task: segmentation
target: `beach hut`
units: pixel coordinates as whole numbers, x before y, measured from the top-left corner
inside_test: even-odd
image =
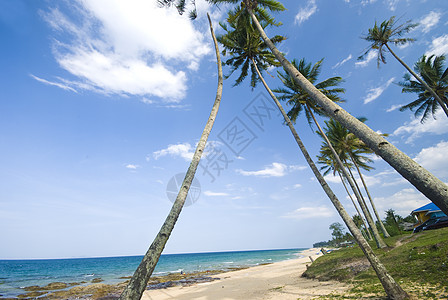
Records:
[[[430,203],[423,206],[412,211],[411,214],[416,217],[418,221],[418,225],[419,225],[432,218],[437,218],[446,216],[446,214],[441,211],[434,203]]]

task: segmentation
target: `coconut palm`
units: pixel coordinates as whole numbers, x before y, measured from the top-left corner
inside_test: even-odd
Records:
[[[319,169],[324,171],[324,176],[328,175],[333,170],[333,177],[337,173],[350,199],[354,206],[358,216],[359,216],[361,221],[366,229],[367,239],[372,240],[371,232],[367,230],[368,226],[365,222],[364,218],[361,217],[361,214],[345,182],[343,175],[341,174],[340,167],[336,161],[335,161],[333,153],[330,149],[324,140],[320,150],[320,154],[316,157],[318,158],[318,163],[324,165]],[[348,168],[352,167],[346,162],[345,166]]]
[[[257,72],[255,67],[262,71],[266,70],[270,67],[278,67],[280,64],[268,49],[266,44],[261,39],[255,30],[249,26],[245,27],[238,26],[237,22],[241,20],[234,17],[237,11],[230,11],[228,14],[227,23],[220,23],[220,26],[225,30],[225,35],[218,35],[217,40],[223,45],[223,56],[230,56],[223,64],[230,67],[230,73],[224,77],[229,78],[236,70],[240,70],[240,74],[236,80],[234,86],[241,84],[248,75],[250,69],[250,85],[253,89],[261,80],[261,76]],[[276,44],[286,39],[285,37],[277,35],[271,40]],[[266,22],[262,22],[264,27],[270,24]],[[243,28],[243,30],[237,30],[237,27]]]
[[[182,209],[189,190],[194,177],[207,141],[217,115],[222,95],[223,81],[222,68],[218,45],[213,29],[212,22],[207,14],[209,22],[211,34],[214,42],[218,68],[218,84],[216,96],[211,112],[200,139],[176,199],[165,221],[160,230],[141,262],[130,281],[120,296],[120,299],[133,300],[140,299],[147,285],[149,279],[169,238]]]
[[[448,214],[448,188],[446,184],[418,164],[409,157],[387,141],[373,130],[348,113],[338,105],[329,99],[310,83],[283,55],[276,47],[266,34],[256,15],[262,16],[266,9],[277,12],[285,9],[280,2],[272,0],[206,0],[210,3],[218,5],[221,4],[239,4],[240,13],[239,16],[244,17],[249,16],[253,22],[253,24],[271,51],[284,68],[297,84],[307,91],[316,103],[326,112],[327,116],[335,119],[359,138],[371,149],[388,163],[400,174],[440,208],[444,212]],[[187,1],[183,0],[163,0],[161,4],[167,5],[171,3],[184,3],[184,7]]]
[[[370,193],[361,171],[361,168],[368,171],[374,169],[368,164],[373,161],[365,155],[367,154],[371,154],[372,152],[364,143],[351,133],[338,122],[333,120],[330,120],[325,122],[327,126],[325,132],[342,160],[347,163],[349,161],[351,162],[351,166],[347,164],[349,173],[353,176],[351,170],[353,166],[356,170],[368,197],[376,218],[385,237],[390,237],[390,236],[383,224]],[[360,191],[358,184],[355,179],[356,188]],[[366,118],[360,118],[361,121],[365,122]]]
[[[438,56],[432,55],[428,57],[424,55],[415,63],[414,68],[415,72],[419,74],[426,83],[439,97],[444,103],[448,105],[448,68],[444,69],[443,65],[446,58],[444,55]],[[404,82],[399,82],[403,93],[417,93],[419,98],[400,108],[400,112],[407,109],[414,110],[415,108],[415,116],[417,117],[421,116],[421,120],[422,124],[432,113],[433,118],[435,118],[435,114],[440,107],[439,103],[435,97],[419,82],[412,79],[409,73],[404,75]]]
[[[308,93],[291,78],[288,73],[278,72],[279,76],[284,86],[273,91],[281,96],[278,98],[287,102],[292,108],[288,113],[292,120],[295,122],[301,111],[304,111],[310,125],[313,121],[319,130],[319,135],[324,138],[328,147],[333,154],[333,157],[344,177],[348,182],[354,193],[371,229],[378,248],[383,248],[387,247],[386,243],[382,239],[376,227],[373,219],[355,181],[348,173],[338,153],[333,149],[332,144],[327,138],[324,132],[315,117],[313,111],[319,114],[325,115],[321,108],[315,104],[313,100]],[[290,63],[311,83],[330,99],[336,102],[343,102],[339,95],[340,93],[344,93],[346,90],[337,86],[343,81],[341,77],[331,77],[319,83],[316,82],[321,70],[323,60],[318,61],[314,66],[303,59],[298,63],[294,60]]]
[[[379,27],[376,21],[374,27],[369,29],[369,33],[362,38],[371,43],[365,51],[358,59],[363,59],[371,50],[377,51],[377,63],[379,68],[380,63],[386,63],[385,53],[390,52],[414,77],[438,103],[448,117],[448,108],[446,104],[433,89],[430,85],[429,85],[412,70],[404,61],[400,59],[390,47],[388,43],[392,43],[395,45],[403,45],[416,40],[412,38],[401,37],[419,25],[416,23],[411,23],[410,20],[400,25],[396,24],[395,16],[392,16],[389,20],[383,21]]]
[[[408,157],[389,144],[372,130],[363,124],[325,96],[302,76],[284,57],[274,44],[267,36],[255,13],[261,11],[260,6],[266,7],[272,10],[284,10],[284,8],[278,1],[268,0],[241,0],[241,4],[239,0],[207,0],[212,3],[216,4],[228,2],[233,4],[240,3],[240,8],[242,12],[239,16],[249,15],[263,40],[288,73],[293,77],[296,82],[304,88],[323,109],[328,115],[341,121],[346,127],[355,132],[362,138],[364,138],[369,147],[373,149],[388,162],[401,174],[423,192],[434,196],[436,202],[443,201],[444,197],[448,192],[444,192],[438,189],[443,183],[430,173],[423,169],[416,175],[415,169],[419,166]],[[309,167],[311,167],[321,185],[327,194],[365,254],[379,278],[388,296],[394,299],[404,299],[408,297],[406,292],[395,282],[375,255],[373,251],[339,201],[321,175],[314,163]],[[308,161],[312,161],[308,153],[299,146]],[[293,128],[292,124],[288,124],[288,119],[286,113],[282,113],[289,127]],[[433,183],[430,187],[427,184],[429,176]],[[174,0],[167,0],[167,2],[178,2]],[[295,139],[299,144],[299,139]],[[446,206],[448,212],[448,202]],[[181,3],[186,1],[179,0]],[[280,104],[277,100],[276,105]]]
[[[318,181],[344,221],[352,234],[370,261],[384,287],[387,294],[396,299],[404,299],[407,295],[388,273],[384,267],[373,252],[370,246],[364,238],[361,232],[350,217],[317,168],[310,156],[293,125],[291,121],[278,100],[265,81],[253,57],[252,58],[253,67],[262,83],[274,101],[281,113],[286,123],[294,137],[299,147],[307,162],[312,170]],[[230,27],[235,28],[234,32],[227,31],[226,37],[219,38],[224,42],[224,47],[237,57],[241,57],[241,53],[234,49],[244,49],[248,45],[254,45],[248,41],[252,39],[250,35],[259,36],[256,32],[251,30],[250,26],[243,28],[237,28],[233,25]],[[230,61],[241,66],[245,64],[240,60],[236,59]],[[252,53],[261,53],[261,51],[252,51]],[[230,18],[234,22],[238,21],[234,18]],[[252,83],[257,81],[251,80]]]

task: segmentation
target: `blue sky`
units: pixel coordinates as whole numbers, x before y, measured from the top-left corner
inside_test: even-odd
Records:
[[[161,225],[171,205],[166,192],[168,181],[177,174],[185,172],[214,100],[216,85],[216,63],[205,16],[205,11],[210,11],[219,35],[218,22],[224,19],[226,8],[215,9],[198,0],[199,18],[193,22],[171,10],[157,8],[152,0],[114,1],[37,1],[7,0],[0,2],[1,64],[0,113],[0,229],[0,258],[46,258],[133,255],[144,253]],[[209,141],[212,150],[198,170],[197,178],[201,186],[200,196],[194,204],[185,208],[167,245],[165,253],[305,247],[330,238],[329,224],[341,220],[308,168],[289,131],[271,105],[261,85],[252,91],[247,82],[232,88],[233,76],[225,82],[221,107]],[[365,116],[371,129],[390,134],[388,140],[431,171],[444,182],[448,181],[448,163],[444,156],[448,150],[448,120],[441,114],[422,125],[410,111],[401,112],[396,108],[415,99],[415,95],[403,94],[396,83],[402,80],[405,69],[388,54],[387,63],[378,69],[374,56],[360,62],[356,59],[368,45],[361,37],[376,20],[380,22],[394,15],[421,23],[408,35],[418,40],[407,47],[392,48],[410,66],[423,54],[448,54],[448,3],[444,0],[350,0],[308,0],[304,1],[281,1],[288,10],[275,16],[283,25],[267,34],[282,34],[289,37],[280,47],[289,59],[298,58],[313,62],[325,58],[320,80],[333,76],[342,76],[346,90],[344,108],[355,116]],[[380,159],[375,158],[375,170],[365,174],[372,194],[381,213],[391,207],[404,217],[413,209],[430,202]],[[295,126],[314,158],[322,143],[304,119],[300,119]],[[355,212],[340,183],[329,176],[331,186],[352,216]],[[241,143],[232,142],[226,133],[236,126],[245,126],[247,134]],[[272,88],[281,86],[274,69],[265,77]],[[260,104],[266,108],[262,123],[251,114]]]

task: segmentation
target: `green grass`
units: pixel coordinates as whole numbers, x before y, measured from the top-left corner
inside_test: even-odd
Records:
[[[375,245],[371,244],[372,248],[391,276],[409,293],[418,299],[435,299],[448,298],[448,227],[436,230],[428,231],[415,234],[406,234],[385,239],[389,247],[385,249],[376,249]],[[356,246],[352,248],[340,249],[317,259],[308,269],[303,276],[320,280],[335,280],[353,284],[349,297],[385,297],[384,291],[375,273],[359,248]],[[339,298],[335,294],[334,299]]]

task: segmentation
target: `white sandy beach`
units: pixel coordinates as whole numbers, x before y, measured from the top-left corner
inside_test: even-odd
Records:
[[[332,281],[324,282],[303,278],[301,276],[306,269],[306,264],[312,264],[308,256],[310,256],[314,259],[321,255],[318,248],[313,248],[303,252],[304,258],[293,259],[266,265],[257,266],[242,270],[224,273],[212,276],[221,279],[212,282],[202,283],[184,287],[174,287],[165,289],[145,291],[142,300],[188,299],[215,300],[248,299],[312,299],[316,297],[328,295],[333,292],[338,292],[340,293],[349,288],[349,286],[341,283]]]

